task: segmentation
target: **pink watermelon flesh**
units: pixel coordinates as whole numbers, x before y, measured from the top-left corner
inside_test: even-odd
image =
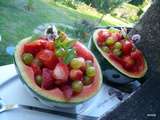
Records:
[[[47,68],[43,68],[42,73],[43,81],[41,87],[44,89],[49,90],[54,88],[54,81],[52,77],[52,71],[51,70]]]

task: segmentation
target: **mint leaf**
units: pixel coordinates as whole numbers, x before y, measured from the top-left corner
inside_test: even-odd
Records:
[[[76,41],[77,40],[67,40],[69,41],[64,41],[64,48],[67,49],[71,48],[74,44]]]
[[[64,62],[65,64],[69,64],[72,59],[76,57],[74,49],[68,49],[67,53],[64,58]]]
[[[63,56],[62,56],[64,60],[65,65],[66,64],[69,64],[72,59],[76,57],[75,52],[76,51],[72,48],[74,44],[76,41],[77,40],[67,40],[61,41],[60,39],[56,39],[54,43],[55,43],[56,49],[56,51],[60,51],[58,50],[63,49],[65,51],[65,55]]]
[[[61,41],[57,39],[55,41],[55,45],[57,49],[63,48],[63,45]]]

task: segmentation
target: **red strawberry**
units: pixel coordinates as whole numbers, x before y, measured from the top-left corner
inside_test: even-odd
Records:
[[[55,49],[54,42],[52,41],[48,41],[45,47],[45,48],[50,50],[55,51]]]
[[[73,80],[82,80],[83,76],[83,72],[81,70],[77,69],[72,69],[70,72],[70,79]]]
[[[78,57],[82,57],[86,60],[92,60],[93,62],[93,57],[90,51],[85,47],[84,46],[82,43],[78,42],[77,41],[73,47],[76,51]]]
[[[53,71],[53,77],[56,79],[55,84],[62,84],[68,81],[69,73],[69,69],[67,65],[63,63],[58,63]]]
[[[32,43],[28,43],[24,45],[24,52],[28,52],[33,54],[34,55],[40,51],[42,48],[43,50],[43,45],[39,42],[30,42]]]
[[[48,41],[44,39],[39,39],[33,42],[38,43],[42,45],[44,49]]]
[[[121,33],[117,32],[112,34],[113,39],[116,39],[114,40],[119,41],[123,39],[123,35],[122,37]]]
[[[49,41],[44,39],[39,39],[34,42],[39,43],[43,46],[44,49],[48,49],[54,51],[55,50],[54,43],[53,41]]]
[[[34,75],[40,75],[42,71],[41,72],[40,66],[37,65],[33,63],[32,62],[31,66],[34,73]]]
[[[50,69],[54,69],[57,63],[58,63],[58,59],[53,52],[53,51],[46,49],[41,50],[39,53],[38,53],[36,57],[41,60],[45,67],[49,68]]]
[[[42,73],[42,74],[43,79],[41,87],[47,90],[53,89],[54,87],[54,79],[52,77],[52,71],[51,70],[47,68],[43,68]]]
[[[135,63],[134,59],[133,59],[129,56],[125,56],[123,59],[124,63],[125,61],[124,68],[128,70],[132,70],[135,65]]]
[[[124,41],[126,42],[122,43],[122,50],[124,55],[128,55],[132,52],[133,46],[132,42],[128,41]]]
[[[72,90],[71,86],[67,85],[63,85],[61,88],[61,89],[63,93],[66,98],[66,99],[70,99],[71,98],[73,94],[73,90]]]
[[[105,42],[107,38],[111,36],[111,33],[105,30],[100,30],[102,31],[99,31],[97,39],[98,44],[101,45]]]
[[[141,50],[140,52],[137,48],[135,51],[131,53],[131,57],[135,60],[138,61],[143,59],[143,54],[142,56]]]
[[[144,66],[144,62],[143,55],[140,50],[136,49],[135,51],[131,53],[131,56],[135,61],[137,65],[138,67],[139,65],[139,69],[143,70]],[[141,66],[141,67],[140,68],[140,66]]]

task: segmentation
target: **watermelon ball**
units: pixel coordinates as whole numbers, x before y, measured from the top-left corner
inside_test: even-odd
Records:
[[[118,42],[117,42],[114,44],[114,48],[118,49],[122,49],[122,43]]]
[[[110,46],[114,44],[115,42],[115,40],[111,37],[109,37],[105,42],[107,46]]]
[[[80,93],[82,91],[83,87],[83,83],[80,81],[73,81],[72,84],[72,88],[73,92],[78,93]]]
[[[104,46],[101,48],[103,52],[108,53],[109,52],[109,48],[106,46]]]
[[[103,45],[104,44],[106,39],[109,37],[110,37],[111,33],[105,30],[106,31],[102,30],[98,32],[98,34],[97,41],[98,45]]]
[[[121,56],[122,55],[122,51],[121,50],[116,48],[116,49],[113,50],[113,54],[117,56]]]
[[[41,86],[43,79],[41,75],[37,75],[35,78],[35,80],[37,84],[37,85]]]
[[[77,69],[72,69],[70,72],[70,79],[73,80],[82,80],[83,76],[83,72],[81,70]]]
[[[87,68],[86,71],[86,75],[89,77],[94,77],[96,75],[96,71],[95,67],[91,66]]]
[[[73,58],[70,63],[71,68],[74,69],[78,69],[84,66],[85,66],[85,62],[84,58],[80,57],[76,58]]]
[[[82,82],[84,85],[89,85],[94,81],[90,79],[92,78],[85,76]]]
[[[32,62],[34,57],[33,56],[31,53],[24,53],[22,57],[23,62],[27,65],[31,65]]]

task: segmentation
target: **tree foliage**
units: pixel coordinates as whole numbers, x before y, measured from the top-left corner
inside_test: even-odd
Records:
[[[128,3],[135,5],[142,5],[145,0],[132,0]]]
[[[122,3],[126,1],[129,1],[127,0],[81,0],[79,1],[84,2],[88,5],[90,5],[90,6],[95,8],[99,11],[103,13],[108,13],[109,12],[118,6]]]

